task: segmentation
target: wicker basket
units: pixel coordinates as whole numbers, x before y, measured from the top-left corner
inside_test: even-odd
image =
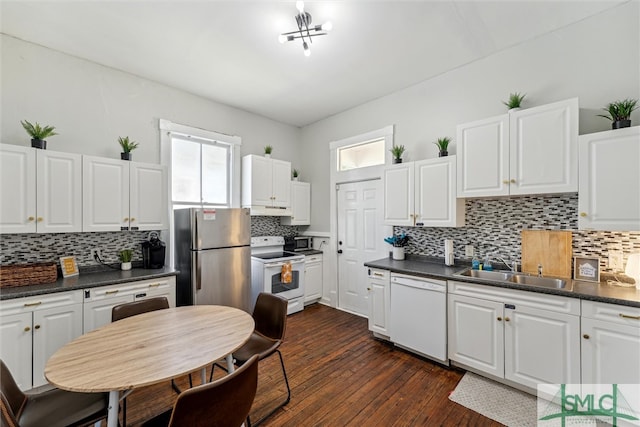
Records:
[[[56,263],[43,263],[0,266],[0,288],[51,283],[57,281],[57,268]]]

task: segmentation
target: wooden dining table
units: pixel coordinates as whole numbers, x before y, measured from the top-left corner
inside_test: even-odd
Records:
[[[254,319],[242,310],[230,307],[211,305],[198,305],[164,309],[125,318],[84,334],[61,348],[49,359],[45,368],[45,376],[50,383],[61,389],[77,392],[109,392],[108,427],[117,427],[120,392],[167,381],[200,369],[203,382],[206,382],[205,368],[218,359],[226,358],[229,370],[233,372],[233,362],[231,354],[247,341],[254,329]]]

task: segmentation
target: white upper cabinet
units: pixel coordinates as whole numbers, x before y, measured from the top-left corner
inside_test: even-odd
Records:
[[[625,128],[579,136],[579,160],[580,164],[578,210],[579,214],[578,221],[579,229],[640,231],[640,127]]]
[[[509,116],[505,114],[500,116],[481,120],[457,126],[457,197],[505,196],[509,194]]]
[[[385,198],[384,209],[384,221],[386,225],[407,226],[454,227],[464,226],[464,199],[456,199],[456,156],[445,157],[392,165],[385,169],[384,194]]]
[[[168,190],[167,185],[168,179],[166,167],[154,164],[146,164],[134,162],[130,162],[129,176],[130,180],[130,206],[129,213],[131,230],[160,230],[168,228]]]
[[[255,155],[247,155],[242,158],[242,207],[250,207],[252,215],[291,216],[291,162],[273,159]]]
[[[159,165],[154,165],[88,156],[83,156],[83,231],[157,230],[168,228],[167,176],[166,167]]]
[[[2,144],[0,148],[0,192],[2,199],[0,210],[0,227],[2,233],[26,233],[77,232],[81,231],[82,221],[81,189],[82,185],[81,176],[82,167],[80,155],[35,149],[30,147]]]
[[[310,225],[310,206],[311,202],[310,195],[310,183],[293,181],[290,183],[291,189],[291,217],[281,217],[281,224],[286,225]]]
[[[458,155],[458,197],[477,197],[576,192],[578,188],[578,98],[526,109],[508,112],[508,114],[457,126]]]

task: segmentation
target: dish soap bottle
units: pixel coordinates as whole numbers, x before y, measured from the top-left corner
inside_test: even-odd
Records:
[[[480,261],[474,256],[472,260],[472,269],[475,270],[479,270],[480,266]]]

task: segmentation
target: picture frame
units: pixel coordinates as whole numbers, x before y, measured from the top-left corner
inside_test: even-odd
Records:
[[[574,259],[574,280],[586,281],[595,282],[600,282],[600,257],[583,257],[575,256]]]
[[[60,257],[60,264],[62,273],[64,278],[79,275],[79,271],[76,260],[74,256],[68,256],[66,257]]]

